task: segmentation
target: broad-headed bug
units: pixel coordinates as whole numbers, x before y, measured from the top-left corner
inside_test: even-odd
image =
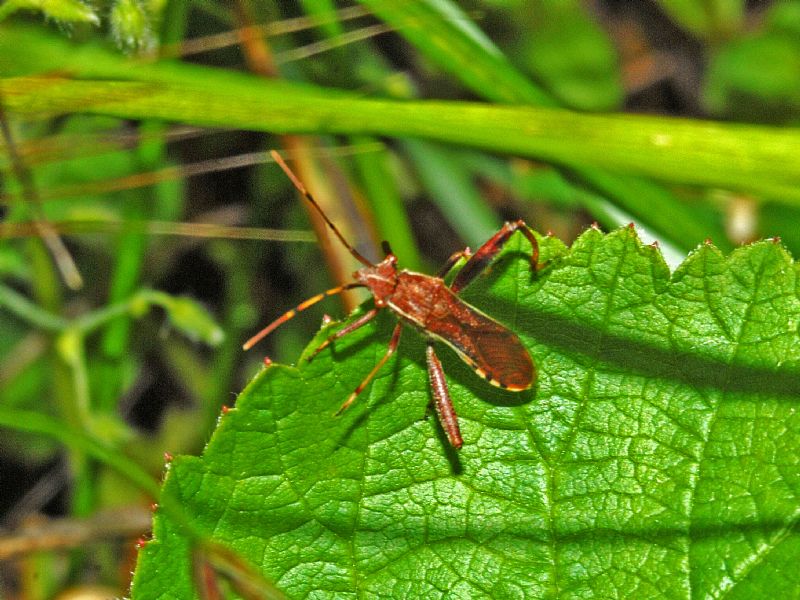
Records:
[[[495,386],[511,391],[524,391],[534,384],[536,373],[530,354],[516,334],[460,299],[457,294],[488,266],[514,232],[519,231],[528,239],[532,247],[531,262],[534,270],[538,269],[538,243],[524,221],[508,222],[474,253],[467,249],[454,253],[435,277],[397,268],[397,259],[386,242],[382,243],[386,258],[376,264],[371,263],[347,241],[277,152],[272,151],[271,155],[299,191],[321,216],[334,234],[356,259],[365,266],[353,274],[355,282],[333,288],[312,297],[285,313],[246,342],[243,347],[247,350],[283,323],[326,297],[357,287],[367,287],[373,295],[374,307],[326,339],[312,354],[312,358],[334,341],[362,327],[376,316],[381,309],[388,308],[399,318],[385,354],[344,402],[336,414],[340,414],[350,406],[398,347],[403,324],[411,325],[427,339],[426,358],[435,409],[450,442],[456,448],[460,448],[463,442],[442,367],[433,345],[433,341],[441,341],[448,345],[479,375]],[[445,283],[444,278],[462,258],[467,260],[450,284]]]

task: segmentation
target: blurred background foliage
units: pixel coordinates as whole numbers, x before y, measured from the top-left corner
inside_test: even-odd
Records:
[[[0,560],[0,580],[0,594],[26,599],[53,598],[73,588],[104,597],[124,594],[135,555],[134,541],[148,529],[150,507],[167,453],[199,453],[222,408],[256,371],[263,355],[293,363],[327,311],[338,316],[361,300],[356,296],[331,301],[277,332],[247,356],[239,348],[250,333],[305,298],[342,280],[354,265],[335,244],[316,242],[307,212],[264,151],[281,147],[336,221],[365,254],[376,258],[379,239],[388,239],[405,267],[434,271],[454,250],[483,241],[507,218],[520,218],[569,242],[594,221],[607,229],[634,221],[647,239],[658,240],[671,266],[708,237],[725,250],[765,236],[780,236],[795,256],[800,250],[800,215],[795,198],[661,182],[635,175],[574,166],[567,168],[419,139],[380,139],[365,135],[278,135],[77,113],[40,118],[2,109],[0,279]],[[213,2],[209,0],[4,0],[0,7],[0,40],[23,39],[26,44],[0,60],[0,107],[5,106],[7,77],[30,75],[70,77],[72,72],[47,69],[57,53],[75,52],[71,68],[95,68],[93,47],[122,61],[173,63],[179,61],[348,90],[367,98],[475,100],[563,108],[595,113],[630,112],[775,126],[776,132],[797,126],[800,115],[800,1],[680,0],[625,2],[610,0],[443,0],[335,2],[331,0]],[[582,140],[564,140],[578,151]]]

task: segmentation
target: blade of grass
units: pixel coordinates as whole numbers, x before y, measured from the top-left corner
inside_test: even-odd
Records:
[[[62,239],[50,224],[45,214],[32,173],[17,150],[15,139],[6,116],[2,94],[0,92],[0,129],[8,157],[8,161],[21,189],[21,196],[25,199],[29,211],[35,218],[35,223],[40,237],[47,247],[67,286],[74,290],[80,289],[83,284],[83,279],[74,260]]]
[[[102,336],[101,351],[95,358],[98,375],[96,390],[96,408],[103,412],[113,412],[122,390],[122,360],[128,344],[132,319],[127,315],[123,315],[109,323]],[[121,302],[131,295],[138,286],[149,239],[141,233],[125,228],[123,233],[116,240],[116,251],[112,253],[115,263],[112,269],[109,291],[109,303]],[[154,205],[151,187],[123,192],[124,197],[122,207],[123,221],[142,221],[148,218]]]
[[[611,202],[604,196],[571,184],[556,170],[551,168],[535,169],[530,173],[520,173],[506,162],[472,152],[463,152],[461,158],[474,172],[513,190],[517,196],[534,200],[546,199],[555,205],[567,208],[577,205],[585,207],[596,219],[599,223],[609,229],[615,229],[633,222],[634,216],[625,212]],[[668,241],[658,240],[662,255],[671,268],[677,268],[686,257],[685,253]],[[639,224],[636,231],[645,243],[651,243],[657,239]]]
[[[411,229],[408,217],[394,179],[390,176],[389,153],[383,149],[372,153],[361,153],[353,156],[353,160],[364,186],[365,195],[369,202],[381,237],[389,242],[396,255],[401,258],[403,265],[412,270],[421,270],[422,264]],[[351,141],[356,145],[375,143],[375,139],[356,135]]]
[[[500,69],[487,72],[484,65],[495,60],[500,51],[489,42],[475,43],[472,31],[476,28],[463,13],[459,20],[448,22],[445,16],[459,10],[450,0],[420,0],[413,2],[398,0],[360,0],[362,4],[369,6],[382,19],[394,27],[432,61],[458,78],[472,90],[484,98],[503,102],[526,103],[549,106],[555,103],[549,99],[542,101],[530,95],[530,83],[524,74],[517,72],[508,60]],[[724,241],[723,230],[717,218],[705,235],[693,235],[697,223],[708,223],[707,215],[690,207],[684,207],[671,191],[657,183],[632,176],[635,171],[620,169],[625,174],[611,175],[594,167],[601,166],[590,161],[583,163],[561,163],[570,167],[570,178],[577,180],[573,185],[578,189],[583,182],[619,205],[619,209],[635,216],[686,250],[709,235]],[[669,209],[665,214],[652,210],[654,201]],[[504,86],[498,86],[497,78],[502,78]],[[639,192],[647,189],[646,196]]]
[[[73,53],[68,42],[31,29],[4,27],[0,39],[0,72],[19,71],[21,61],[30,71],[61,67],[87,77],[140,79],[136,81],[81,81],[54,78],[13,78],[2,81],[9,109],[25,114],[91,112],[130,118],[152,117],[212,126],[219,125],[266,131],[361,133],[423,137],[546,160],[584,170],[593,167],[653,177],[664,181],[737,189],[800,204],[800,162],[794,160],[800,136],[799,130],[629,115],[583,115],[554,109],[501,106],[456,102],[398,102],[364,99],[342,91],[259,79],[250,76],[189,65],[144,65],[131,63],[91,46],[81,46]],[[640,201],[639,211],[628,208],[633,214],[648,212]]]
[[[550,107],[555,103],[548,95],[515,69],[498,49],[459,7],[453,2],[421,0],[410,1],[384,0],[358,0],[363,5],[370,9],[374,14],[394,28],[428,57],[445,69],[456,75],[469,89],[478,90],[487,99],[499,102],[520,102]]]
[[[107,465],[125,477],[153,498],[158,498],[160,491],[160,485],[136,463],[122,454],[118,451],[108,447],[81,431],[69,427],[62,421],[36,412],[0,407],[0,426],[18,431],[47,436],[60,442],[71,448],[84,452],[93,458]]]
[[[437,145],[418,140],[406,140],[403,144],[403,148],[412,161],[421,181],[430,193],[431,198],[458,232],[465,237],[464,241],[473,248],[478,247],[495,232],[500,228],[501,222],[493,211],[489,208],[474,184],[471,172],[444,148]]]
[[[688,240],[692,246],[710,237],[721,250],[728,251],[733,249],[733,245],[728,239],[722,223],[705,203],[697,203],[693,206],[690,202],[680,200],[662,185],[645,178],[636,178],[608,171],[592,169],[581,171],[584,181],[600,193],[617,199],[618,210],[644,220],[655,230],[679,246],[685,247]],[[625,194],[621,196],[615,192],[624,188]]]
[[[211,126],[224,126],[266,131],[302,133],[363,133],[405,137],[422,137],[573,166],[593,165],[615,171],[645,175],[669,182],[739,189],[795,204],[800,203],[800,161],[796,161],[796,150],[800,143],[800,130],[633,115],[589,115],[554,109],[436,101],[418,102],[363,99],[343,92],[202,70],[207,78],[192,85],[176,82],[89,81],[29,77],[2,80],[9,109],[24,114],[98,113],[126,118],[158,118]]]

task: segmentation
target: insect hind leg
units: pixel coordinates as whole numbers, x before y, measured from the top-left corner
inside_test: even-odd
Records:
[[[463,443],[457,418],[452,402],[441,363],[436,354],[432,342],[428,342],[426,349],[426,355],[430,386],[432,391],[437,415],[451,445],[456,449],[460,449]]]
[[[335,416],[339,416],[354,402],[357,397],[366,387],[386,362],[397,349],[402,329],[402,324],[398,323],[395,328],[391,339],[388,345],[386,353],[383,356],[359,385],[350,395],[335,414]]]
[[[541,268],[538,262],[539,254],[538,242],[532,232],[523,219],[511,222],[506,222],[500,230],[475,251],[455,277],[450,287],[453,292],[457,293],[484,271],[495,257],[502,249],[514,232],[519,231],[528,239],[532,247],[531,258],[532,267],[536,271]]]

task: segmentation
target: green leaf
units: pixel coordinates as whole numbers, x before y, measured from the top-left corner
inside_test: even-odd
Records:
[[[516,14],[525,21],[520,25],[524,33],[520,35],[522,48],[521,56],[530,70],[563,105],[579,110],[614,110],[621,106],[623,99],[623,91],[619,73],[619,59],[608,36],[582,3],[577,0],[534,0]]]
[[[40,11],[47,17],[65,23],[87,23],[97,26],[100,22],[99,16],[90,5],[79,0],[6,0],[0,7],[0,22],[9,15],[20,10],[29,10]]]
[[[457,73],[462,82],[471,89],[480,91],[484,97],[497,102],[519,102],[550,106],[554,103],[545,93],[514,68],[507,59],[493,43],[456,4],[447,0],[417,0],[410,2],[403,0],[358,0],[380,19],[389,24],[420,50],[422,54],[452,73]]]
[[[705,38],[723,37],[728,36],[740,29],[744,20],[745,2],[741,0],[659,0],[658,3],[664,11],[672,17],[677,23],[696,35]]]
[[[187,297],[166,297],[162,305],[165,309],[173,326],[193,340],[200,341],[211,346],[219,345],[224,340],[224,333],[206,309],[194,299]]]
[[[145,5],[138,0],[116,0],[112,5],[109,17],[113,36],[119,46],[128,50],[152,50],[156,43],[151,24],[151,18]]]
[[[706,106],[713,114],[748,121],[760,121],[774,123],[793,123],[800,117],[800,2],[776,3],[765,17],[765,24],[762,30],[753,35],[733,40],[719,48],[710,61],[707,79],[703,93]]]
[[[237,399],[236,408],[224,415],[203,456],[175,459],[163,492],[181,500],[201,531],[236,552],[291,597],[635,598],[794,597],[800,584],[798,518],[800,418],[796,409],[800,387],[798,269],[781,245],[768,241],[739,249],[726,258],[710,244],[699,247],[672,276],[655,248],[642,245],[631,227],[605,235],[591,228],[568,250],[551,238],[540,238],[546,268],[533,276],[526,255],[531,250],[522,236],[515,236],[486,276],[475,281],[462,296],[521,335],[538,366],[538,384],[530,392],[515,394],[490,387],[445,347],[439,350],[466,443],[459,453],[450,449],[435,418],[425,418],[430,398],[422,338],[413,331],[404,332],[399,351],[341,419],[331,415],[385,350],[394,319],[388,314],[338,341],[311,363],[302,358],[298,367],[274,365],[260,372]],[[141,553],[132,591],[133,599],[195,597],[190,545],[177,526],[160,512],[155,519],[154,538]],[[312,350],[336,325],[331,325],[308,346]]]

